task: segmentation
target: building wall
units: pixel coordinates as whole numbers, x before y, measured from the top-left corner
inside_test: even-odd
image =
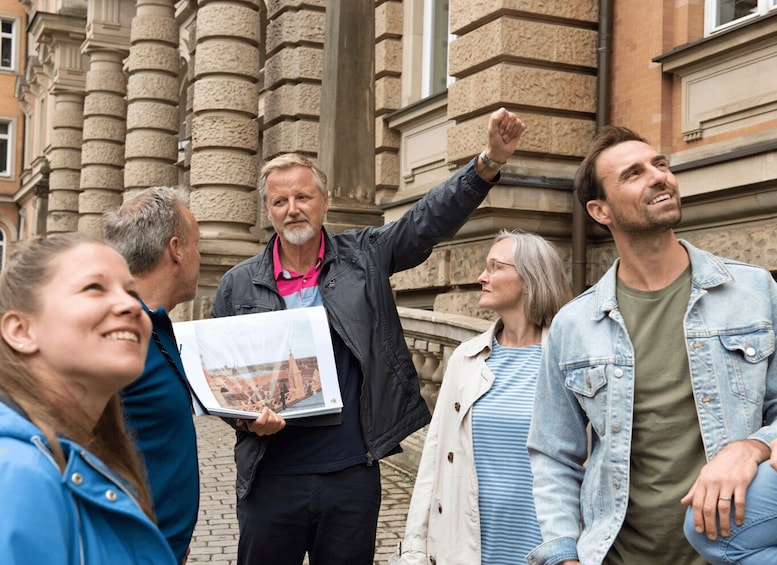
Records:
[[[483,149],[488,115],[501,105],[519,114],[530,126],[497,185],[453,241],[437,246],[426,263],[391,279],[400,305],[479,316],[477,278],[494,235],[502,228],[536,231],[556,244],[570,268],[574,260],[572,176],[601,120],[633,127],[668,154],[683,190],[685,218],[677,233],[716,252],[777,269],[772,223],[776,209],[777,158],[773,134],[777,121],[777,73],[769,73],[777,56],[777,10],[705,38],[704,0],[683,2],[612,0],[611,70],[604,91],[597,90],[601,50],[599,0],[552,3],[536,0],[375,0],[375,52],[346,53],[343,66],[356,57],[374,57],[375,192],[367,201],[352,201],[352,211],[340,205],[332,229],[390,221],[400,216],[429,189],[463,166]],[[131,0],[96,0],[90,16],[79,2],[61,2],[59,9],[39,3],[9,3],[26,7],[31,24],[30,53],[18,99],[29,123],[21,186],[9,190],[9,220],[26,207],[24,237],[53,231],[100,230],[100,214],[143,185],[183,182],[191,188],[192,208],[201,226],[203,266],[199,298],[185,309],[184,317],[205,317],[220,276],[230,266],[262,249],[270,234],[254,189],[262,161],[284,151],[321,152],[322,96],[327,25],[327,1],[271,0],[252,3],[204,0],[137,4]],[[611,263],[615,253],[607,232],[589,223],[586,228],[586,281],[591,285]],[[429,50],[444,49],[448,72],[430,77]],[[429,43],[430,22],[445,17],[449,25]],[[338,111],[349,110],[352,99],[338,98]]]
[[[13,23],[13,55],[10,67],[0,68],[0,118],[7,129],[11,151],[7,174],[0,175],[0,238],[0,269],[18,236],[19,222],[19,208],[14,202],[14,195],[18,192],[24,129],[23,116],[14,96],[15,88],[23,66],[25,51],[25,16],[24,7],[16,0],[0,0],[0,17],[4,22]]]
[[[771,223],[777,213],[774,200],[777,193],[777,146],[774,142],[777,125],[777,73],[772,72],[777,64],[777,9],[705,37],[704,15],[705,3],[701,0],[679,3],[655,1],[637,3],[617,0],[614,7],[611,89],[611,122],[636,129],[669,156],[684,199],[684,218],[677,234],[720,255],[758,264],[773,271],[777,270],[777,255],[771,252],[777,245]],[[597,279],[614,256],[603,230],[593,229],[594,237],[589,256],[589,282]]]

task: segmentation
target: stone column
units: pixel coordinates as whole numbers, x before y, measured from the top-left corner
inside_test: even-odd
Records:
[[[50,168],[48,206],[46,229],[47,234],[78,231],[78,203],[80,191],[80,178],[84,99],[84,92],[75,92],[56,86],[52,91],[54,112],[52,120],[51,149],[49,153]]]
[[[52,113],[51,122],[52,129],[49,154],[49,189],[46,219],[38,228],[39,234],[70,232],[78,229],[78,200],[79,196],[85,79],[87,62],[80,50],[84,37],[83,18],[61,18],[52,14],[36,13],[31,26],[31,33],[39,45],[39,51],[51,80]]]
[[[178,50],[179,42],[179,29],[175,17],[175,6],[173,0],[137,0],[136,15],[132,22],[131,33],[131,44],[128,62],[127,109],[124,186],[127,191],[160,185],[173,186],[178,184],[178,175],[175,165],[178,155],[179,111],[178,77],[180,69]]]
[[[119,206],[122,201],[124,153],[124,144],[126,128],[126,78],[122,68],[122,62],[128,52],[101,49],[87,52],[90,58],[90,69],[87,75],[82,152],[81,191],[79,198],[79,214],[78,231],[102,235],[102,214],[106,211]]]
[[[297,0],[277,0],[268,3],[268,19],[266,43],[265,84],[266,95],[264,107],[263,155],[266,160],[283,152],[298,151],[316,157],[319,149],[319,126],[325,21],[325,5],[335,3],[322,0],[312,0],[302,3]],[[347,59],[354,62],[363,54]]]
[[[328,177],[330,204],[327,221],[329,228],[335,232],[372,225],[383,225],[383,214],[375,205],[375,96],[374,79],[375,57],[375,6],[373,2],[352,0],[330,3],[327,8],[324,59],[324,71],[321,96],[321,116],[319,162]]]
[[[129,52],[129,28],[135,5],[128,0],[89,0],[86,40],[81,50],[89,57],[89,69],[86,79],[86,95],[84,103],[84,120],[80,186],[78,231],[102,235],[102,214],[120,205],[122,201],[123,183],[124,149],[126,129],[126,76],[123,70],[123,63]]]
[[[404,84],[414,82],[410,80],[403,81],[403,54],[405,49],[402,43],[413,41],[412,33],[408,38],[403,37],[404,14],[402,0],[390,0],[375,6],[375,154],[375,202],[381,203],[392,199],[398,190],[400,173],[399,162],[399,154],[401,138],[398,132],[389,126],[387,116],[403,106],[402,89]]]
[[[256,224],[257,205],[256,192],[258,177],[258,127],[257,123],[259,64],[259,0],[251,2],[200,0],[198,4],[194,65],[192,134],[190,170],[191,193],[190,206],[201,227],[200,249],[202,254],[199,301],[201,310],[207,311],[209,301],[222,274],[237,262],[257,253],[259,249],[256,238],[249,230]]]
[[[190,187],[191,137],[191,127],[193,115],[193,85],[196,36],[196,6],[191,0],[177,4],[176,19],[179,25],[180,54],[183,58],[181,65],[178,90],[179,94],[179,149],[178,154],[179,184]]]

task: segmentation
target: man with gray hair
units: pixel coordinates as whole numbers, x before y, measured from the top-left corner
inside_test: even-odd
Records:
[[[390,282],[391,274],[415,267],[427,259],[436,244],[453,237],[498,180],[499,171],[513,153],[526,126],[516,115],[501,107],[490,116],[485,149],[456,175],[427,193],[398,220],[382,226],[331,234],[324,226],[329,200],[324,172],[311,160],[299,154],[284,154],[263,165],[258,194],[275,233],[260,254],[230,269],[220,281],[213,305],[213,317],[219,317],[322,305],[327,313],[343,409],[334,425],[288,425],[280,415],[265,408],[256,420],[241,420],[236,425],[237,512],[240,531],[238,565],[301,565],[307,552],[311,565],[372,565],[381,493],[379,459],[399,451],[399,441],[431,421],[429,411],[419,392],[419,380],[405,341]]]
[[[143,375],[122,390],[123,405],[127,421],[146,466],[158,524],[180,563],[185,562],[198,513],[199,495],[199,482],[196,437],[192,416],[191,400],[169,313],[179,303],[191,300],[196,296],[200,264],[198,223],[187,207],[187,192],[169,187],[153,187],[144,190],[126,200],[118,210],[106,214],[104,220],[104,238],[124,256],[136,281],[142,304],[154,325]]]

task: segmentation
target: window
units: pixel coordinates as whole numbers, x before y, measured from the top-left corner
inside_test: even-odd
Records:
[[[0,34],[0,69],[7,70],[15,70],[15,43],[14,39],[15,33],[15,20],[2,18],[0,21],[1,25]]]
[[[731,26],[756,17],[762,15],[771,10],[777,8],[777,0],[707,0],[706,5],[706,11],[705,26],[707,34],[716,32],[727,28]]]
[[[449,11],[448,0],[424,0],[423,48],[422,97],[426,97],[444,91],[448,85],[448,45],[449,41],[448,26],[448,15]]]
[[[11,122],[0,119],[0,176],[10,176],[11,173],[10,168],[12,160],[11,147],[12,143],[11,142]]]

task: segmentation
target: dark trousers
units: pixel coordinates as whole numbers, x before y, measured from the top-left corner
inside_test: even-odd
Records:
[[[310,565],[373,565],[377,522],[381,498],[380,472],[378,463],[371,466],[358,465],[334,473],[297,475],[260,475],[256,477],[247,497],[236,502],[240,534],[238,549],[238,565],[300,565],[308,552]]]

